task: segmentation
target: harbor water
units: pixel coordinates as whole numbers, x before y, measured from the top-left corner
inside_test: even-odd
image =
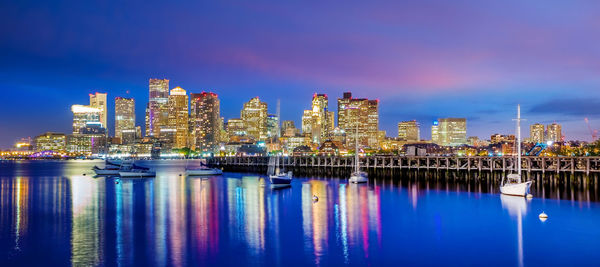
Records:
[[[0,161],[0,266],[55,266],[72,265],[131,266],[175,266],[206,265],[225,266],[390,265],[429,266],[436,265],[483,266],[597,265],[600,260],[600,226],[600,205],[596,191],[559,188],[533,187],[533,199],[498,195],[496,186],[427,181],[405,177],[380,178],[372,176],[367,184],[348,184],[346,179],[310,177],[294,177],[290,188],[272,189],[265,174],[225,172],[222,176],[206,177],[185,177],[186,162],[180,161],[141,162],[157,170],[156,178],[130,179],[111,177],[95,177],[91,169],[95,165],[104,165],[102,161],[71,161]],[[543,221],[537,216],[544,211],[549,218]]]

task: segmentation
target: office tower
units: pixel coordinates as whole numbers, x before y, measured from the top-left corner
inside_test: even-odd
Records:
[[[258,97],[254,97],[249,102],[245,103],[241,112],[241,118],[243,121],[246,128],[246,133],[257,141],[261,141],[266,139],[267,137],[266,123],[267,119],[267,105],[264,101],[263,103]]]
[[[155,79],[151,78],[149,81],[149,101],[146,112],[146,136],[159,137],[161,126],[166,126],[168,123],[168,107],[169,85],[169,79]]]
[[[398,123],[398,136],[399,140],[410,142],[416,142],[420,141],[420,127],[419,123],[415,120],[411,120],[413,121],[405,121]]]
[[[562,140],[563,135],[562,137],[561,125],[556,123],[553,123],[547,126],[546,141],[557,142],[563,141]]]
[[[103,127],[100,121],[101,109],[95,108],[90,106],[82,105],[72,105],[71,109],[73,113],[73,134],[77,134],[81,132],[85,128],[90,126],[99,127]]]
[[[135,102],[133,98],[115,97],[115,136],[119,139],[122,144],[128,144],[132,143],[136,140],[135,111]]]
[[[282,136],[288,137],[295,136],[298,134],[299,134],[299,129],[296,128],[294,122],[295,121],[287,120],[282,122]]]
[[[276,138],[278,137],[279,127],[279,120],[277,116],[273,114],[268,114],[267,117],[267,128],[266,126],[267,132],[267,136],[269,139]]]
[[[102,127],[108,129],[107,118],[107,94],[105,93],[100,93],[96,92],[95,94],[89,94],[89,102],[90,102],[89,106],[95,108],[100,109],[100,115],[99,113],[100,122],[102,123]]]
[[[338,98],[338,127],[345,131],[347,146],[354,146],[357,128],[358,125],[358,139],[360,145],[374,148],[378,148],[379,137],[378,134],[379,129],[378,100],[372,100],[361,98],[353,98],[351,92],[345,92],[342,98]]]
[[[222,127],[222,119],[220,115],[220,101],[217,94],[210,92],[204,92],[200,93],[195,93],[191,94],[192,99],[191,117],[192,141],[194,150],[210,151],[214,151],[217,147],[220,141]]]
[[[174,87],[170,92],[168,99],[168,125],[171,132],[174,131],[173,140],[172,139],[173,148],[183,148],[188,146],[189,126],[189,119],[188,96],[185,90],[180,87]]]
[[[328,113],[327,117],[328,121],[329,135],[331,135],[331,132],[336,128],[335,121],[335,112],[333,111],[328,111]]]
[[[305,136],[311,136],[312,134],[312,111],[310,110],[304,110],[301,122],[303,123],[301,125],[302,133]]]
[[[435,144],[440,144],[439,133],[439,123],[438,121],[434,121],[432,126],[431,127],[431,142]]]
[[[326,139],[333,128],[330,123],[328,107],[328,98],[326,94],[318,94],[314,93],[312,101],[312,109],[305,111],[303,118],[304,123],[304,116],[306,116],[306,120],[310,119],[310,135],[312,143],[320,144]]]
[[[544,125],[542,124],[537,123],[535,124],[530,125],[530,142],[535,143],[543,143],[544,141]]]
[[[247,135],[246,131],[246,127],[243,120],[239,118],[233,118],[228,120],[226,129],[229,139],[233,139],[236,137],[242,136],[246,136]]]
[[[466,132],[466,118],[441,118],[437,120],[439,121],[438,130],[438,144],[444,146],[458,146],[463,145],[467,143]]]

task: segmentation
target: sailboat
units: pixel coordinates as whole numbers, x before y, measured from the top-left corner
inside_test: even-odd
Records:
[[[517,120],[516,118],[517,126],[517,144],[516,142],[517,150],[517,159],[516,163],[517,167],[517,172],[515,175],[514,173],[507,175],[507,177],[502,179],[500,188],[500,192],[505,195],[526,196],[529,192],[532,181],[522,182],[521,149],[521,134],[520,123],[521,119],[520,114],[520,105],[518,105],[517,110]]]
[[[272,187],[276,188],[279,187],[283,187],[290,186],[292,179],[292,173],[291,171],[287,172],[281,171],[279,167],[279,156],[275,156],[277,157],[273,157],[269,158],[269,166],[268,173]]]
[[[368,176],[366,172],[360,171],[359,153],[358,144],[358,121],[356,124],[355,146],[355,163],[354,170],[349,179],[350,183],[366,183],[368,180]]]
[[[205,176],[218,175],[222,175],[222,170],[217,168],[211,168],[207,167],[205,163],[201,161],[201,166],[198,168],[187,168],[187,164],[188,162],[186,159],[186,175],[191,176]]]

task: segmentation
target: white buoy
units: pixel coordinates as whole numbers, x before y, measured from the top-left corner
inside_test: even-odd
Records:
[[[547,220],[548,219],[548,215],[544,212],[543,212],[539,214],[539,219],[543,222]]]
[[[319,200],[317,196],[315,195],[313,195],[313,198],[312,198],[314,202],[317,202]]]
[[[533,197],[533,195],[531,194],[527,194],[526,198],[528,199],[532,199]]]

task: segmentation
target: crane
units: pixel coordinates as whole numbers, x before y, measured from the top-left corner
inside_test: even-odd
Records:
[[[589,131],[592,137],[592,142],[594,142],[596,140],[598,132],[598,130],[593,130],[590,125],[588,118],[586,118],[588,117],[584,118],[585,122],[587,125]]]

